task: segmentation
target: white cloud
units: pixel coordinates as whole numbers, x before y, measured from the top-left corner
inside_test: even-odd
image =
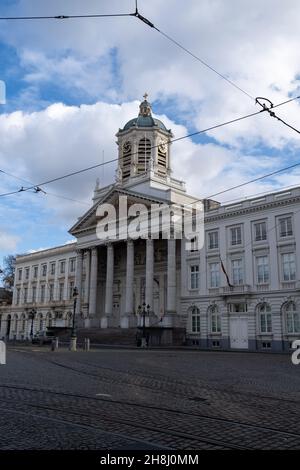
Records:
[[[4,232],[0,232],[0,251],[3,251],[13,253],[16,251],[17,245],[20,239],[20,237]]]
[[[103,154],[106,161],[117,159],[118,155],[115,134],[117,130],[138,113],[138,101],[116,105],[100,102],[92,105],[68,106],[58,103],[52,105],[41,111],[28,113],[18,112],[0,116],[0,133],[6,137],[0,142],[0,163],[2,168],[36,184],[102,162]],[[237,180],[242,181],[258,173],[263,174],[282,160],[268,157],[245,155],[240,151],[223,147],[214,143],[198,144],[188,138],[172,144],[172,157],[173,175],[187,181],[188,191],[201,197],[207,196],[221,189],[235,184]],[[42,204],[53,211],[48,224],[55,225],[57,215],[70,224],[87,209],[92,197],[95,181],[98,176],[103,186],[113,181],[116,162],[42,187],[49,195],[20,194],[24,201],[35,204]],[[182,125],[178,125],[166,116],[158,116],[168,128],[172,129],[175,136],[180,137],[187,134],[187,129]],[[6,178],[7,190],[21,187],[22,183]],[[261,189],[261,185],[256,185],[256,189]],[[14,162],[13,168],[8,162]]]
[[[4,23],[0,35],[1,40],[16,48],[25,86],[20,95],[19,109],[45,108],[40,111],[17,111],[0,117],[0,167],[38,184],[42,181],[101,162],[103,150],[106,161],[118,157],[114,134],[128,120],[137,115],[139,99],[147,89],[151,101],[157,100],[168,109],[168,117],[160,116],[176,137],[186,134],[189,130],[202,129],[259,109],[244,95],[136,18],[101,19]],[[252,95],[266,96],[276,103],[298,93],[300,72],[299,53],[300,31],[298,24],[300,4],[297,0],[243,0],[208,0],[183,2],[179,0],[139,0],[140,12],[161,28]],[[267,115],[260,115],[208,133],[214,140],[199,145],[189,139],[174,143],[172,151],[174,175],[187,181],[188,191],[202,197],[287,164],[286,151],[297,153],[300,141],[298,135]],[[60,199],[53,195],[19,195],[17,207],[23,202],[36,211],[44,209],[48,217],[48,226],[52,228],[59,223],[70,225],[85,211],[85,205],[90,202],[96,177],[104,184],[112,181],[115,165],[109,165],[45,187],[48,192],[67,197],[81,202]],[[132,0],[112,0],[108,2],[72,0],[44,2],[37,0],[20,0],[9,8],[0,6],[1,13],[21,15],[129,12],[135,8]],[[273,188],[277,185],[298,182],[296,176],[281,175],[268,182],[255,183],[219,198],[224,200]],[[59,103],[49,104],[52,95],[40,91],[47,86],[59,89],[61,96],[80,97],[79,102],[96,102],[90,105],[69,106]],[[275,109],[278,115],[296,127],[300,127],[298,102]],[[19,182],[4,178],[2,190],[18,188]],[[7,216],[17,209],[8,203]],[[177,122],[186,122],[188,129]]]

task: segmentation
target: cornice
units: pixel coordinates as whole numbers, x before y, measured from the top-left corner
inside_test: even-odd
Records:
[[[241,216],[242,215],[259,212],[273,208],[291,205],[291,204],[295,204],[300,203],[300,196],[296,196],[280,201],[272,201],[264,203],[260,205],[233,210],[234,211],[222,212],[223,213],[209,215],[209,211],[205,213],[204,220],[206,223],[228,218]],[[223,209],[227,206],[221,206],[220,209],[213,209],[213,211]]]
[[[76,242],[64,245],[43,250],[37,251],[36,252],[22,255],[17,255],[16,258],[16,262],[19,263],[30,260],[38,259],[40,260],[43,256],[48,257],[51,255],[56,256],[54,255],[61,254],[71,252],[76,252],[76,250],[77,242]]]

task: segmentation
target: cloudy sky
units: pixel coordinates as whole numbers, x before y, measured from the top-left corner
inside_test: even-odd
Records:
[[[114,158],[117,154],[115,132],[137,114],[139,102],[144,92],[148,92],[154,113],[178,137],[259,110],[253,99],[231,86],[157,32],[133,17],[119,18],[28,21],[0,21],[0,79],[6,81],[7,103],[0,106],[0,169],[21,179],[0,173],[0,194],[18,189],[29,181],[37,184],[48,179]],[[299,56],[300,30],[299,26],[300,4],[298,0],[211,0],[139,0],[140,13],[153,22],[157,28],[174,38],[235,83],[253,97],[264,96],[276,104],[299,94],[300,63]],[[203,197],[236,184],[297,162],[300,144],[300,136],[265,114],[205,134],[173,144],[173,175],[186,180],[188,192]],[[47,194],[24,193],[0,198],[0,265],[2,256],[67,243],[71,238],[66,230],[89,208],[96,178],[104,185],[113,181],[115,165],[110,165],[43,187]],[[134,0],[0,0],[0,16],[15,16],[105,13],[128,13],[134,11]],[[223,202],[261,192],[299,184],[300,169],[282,174],[225,194],[219,198]],[[295,101],[277,109],[277,114],[300,129],[299,103]]]

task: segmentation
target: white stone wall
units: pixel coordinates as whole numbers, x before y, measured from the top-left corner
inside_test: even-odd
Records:
[[[248,310],[240,315],[248,319],[248,327],[249,349],[259,348],[262,342],[271,342],[274,349],[279,350],[283,347],[287,348],[289,343],[299,335],[287,334],[286,317],[283,311],[285,303],[294,300],[300,313],[300,187],[292,190],[268,195],[248,201],[220,207],[207,213],[205,226],[206,240],[204,247],[197,253],[187,253],[182,258],[182,295],[181,308],[187,319],[187,330],[190,341],[205,347],[210,344],[210,340],[220,338],[220,345],[230,345],[229,319],[231,314],[227,312],[227,303],[246,302]],[[220,284],[218,288],[211,289],[209,275],[209,262],[220,262],[220,256],[232,284],[231,260],[239,258],[243,259],[244,279],[244,284],[229,290],[226,279],[220,267]],[[272,334],[261,334],[258,321],[257,306],[264,302],[270,306],[272,314]],[[283,253],[295,253],[296,265],[296,279],[289,282],[283,281],[282,258]],[[210,323],[208,315],[208,307],[216,303],[222,316],[222,333],[213,335],[210,330]],[[256,260],[256,256],[267,256],[269,261],[269,282],[264,285],[258,284]],[[198,261],[200,270],[200,282],[199,289],[192,291],[189,287],[189,266]],[[280,238],[278,218],[291,215],[293,223],[293,235]],[[253,236],[253,223],[262,220],[267,222],[267,241],[255,242]],[[193,334],[191,330],[191,319],[187,313],[193,305],[199,307],[200,313],[201,332]],[[230,246],[230,229],[234,226],[242,226],[242,245],[234,247]],[[219,248],[210,250],[208,246],[208,232],[217,230],[219,234]]]

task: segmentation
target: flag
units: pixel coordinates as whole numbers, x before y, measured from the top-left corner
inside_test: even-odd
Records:
[[[220,256],[221,267],[224,274],[226,278],[228,286],[230,287],[234,287],[233,286],[230,282],[229,277],[226,271],[223,263],[221,258]]]

